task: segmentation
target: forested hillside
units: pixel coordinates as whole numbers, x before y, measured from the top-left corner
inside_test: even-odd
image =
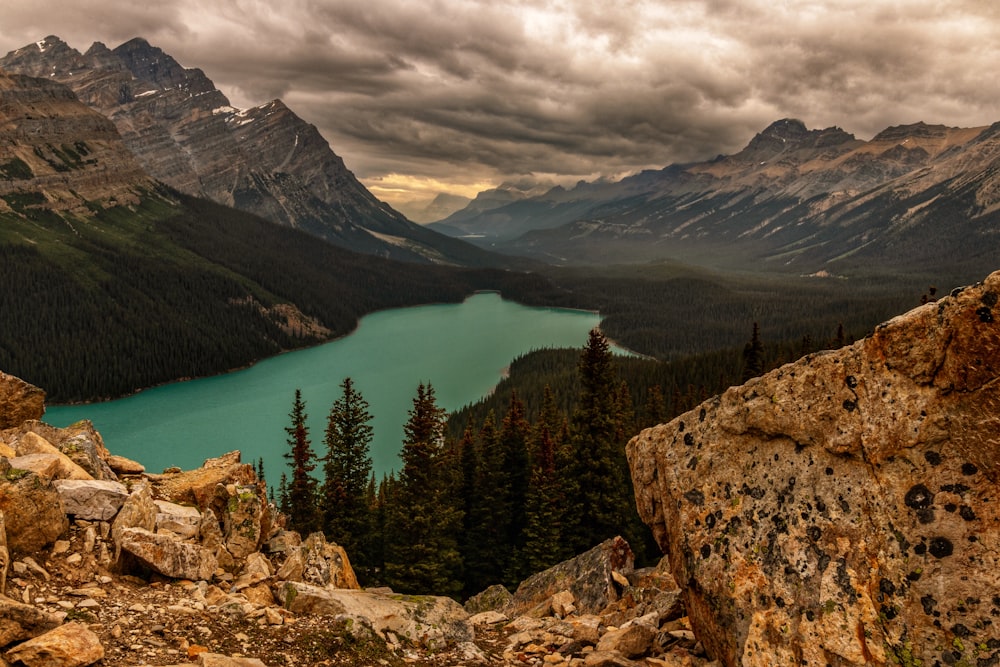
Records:
[[[552,289],[542,277],[501,271],[468,270],[403,263],[355,254],[233,209],[163,191],[132,210],[122,207],[94,211],[94,217],[74,218],[31,206],[12,196],[4,197],[13,210],[0,215],[0,353],[0,367],[47,389],[51,403],[121,396],[141,388],[181,378],[208,375],[239,367],[284,350],[313,344],[350,332],[360,316],[378,309],[426,303],[459,301],[477,289],[497,289],[513,295]]]

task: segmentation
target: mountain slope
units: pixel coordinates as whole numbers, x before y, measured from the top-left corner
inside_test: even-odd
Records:
[[[348,249],[402,260],[465,265],[503,264],[502,260],[483,251],[417,225],[377,199],[357,180],[318,132],[278,100],[247,110],[236,110],[200,69],[184,69],[175,59],[141,39],[134,39],[112,50],[97,42],[83,55],[54,36],[11,52],[0,60],[0,68],[68,84],[82,101],[112,120],[144,169],[154,178],[182,192],[255,213],[280,224],[295,227]]]
[[[491,210],[461,225],[462,233],[475,235],[505,216],[514,229],[534,228],[515,239],[495,239],[497,249],[564,262],[641,261],[670,258],[716,266],[789,270],[801,273],[856,270],[877,263],[887,269],[934,268],[950,271],[960,268],[971,276],[991,269],[1000,248],[996,230],[1000,197],[997,174],[1000,169],[1000,127],[956,128],[918,124],[888,128],[869,141],[861,141],[837,128],[809,130],[797,120],[781,120],[762,131],[739,153],[705,162],[671,166],[659,171],[648,171],[612,184],[581,184],[571,190],[547,194]]]
[[[476,289],[500,289],[512,296],[525,289],[547,288],[544,279],[511,271],[457,268],[395,261],[356,253],[317,241],[315,237],[218,204],[184,195],[155,182],[142,171],[108,119],[80,103],[68,88],[48,80],[0,73],[0,314],[0,367],[46,386],[54,403],[119,396],[154,384],[233,369],[281,351],[324,341],[351,331],[360,316],[378,309],[433,302],[457,302]]]

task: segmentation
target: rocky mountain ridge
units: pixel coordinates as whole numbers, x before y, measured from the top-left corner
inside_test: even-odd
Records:
[[[235,109],[200,69],[185,69],[175,59],[139,37],[112,49],[98,42],[81,54],[54,35],[0,57],[0,69],[41,78],[69,86],[83,102],[112,121],[141,166],[152,177],[184,193],[254,213],[277,223],[298,228],[348,249],[403,260],[479,266],[498,262],[485,252],[417,225],[375,198],[347,168],[318,131],[277,100],[246,110]]]
[[[87,216],[91,207],[107,207],[133,205],[156,190],[156,185],[121,142],[114,125],[104,117],[80,104],[69,90],[59,84],[0,71],[0,169],[0,214],[16,208],[26,210],[37,217],[50,210]]]
[[[758,133],[741,152],[703,162],[672,165],[658,171],[646,171],[614,183],[586,183],[462,218],[457,213],[446,222],[460,234],[481,235],[503,250],[570,262],[642,261],[671,258],[718,266],[764,266],[801,273],[845,271],[877,262],[890,268],[940,267],[949,269],[972,262],[979,273],[990,270],[997,250],[994,230],[1000,197],[996,182],[1000,155],[996,127],[957,128],[919,123],[888,128],[865,142],[835,127],[810,131],[801,121],[784,118]]]

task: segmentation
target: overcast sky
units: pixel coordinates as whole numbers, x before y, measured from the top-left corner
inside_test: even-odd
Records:
[[[992,0],[677,0],[608,2],[601,0],[170,0],[4,0],[0,17],[0,54],[54,34],[82,52],[95,40],[112,47],[140,35],[188,67],[200,67],[237,107],[246,108],[278,98],[319,129],[353,172],[380,198],[393,203],[446,190],[469,196],[507,180],[548,179],[564,183],[603,176],[615,178],[640,169],[734,153],[772,120],[795,116],[812,128],[837,125],[865,140],[887,126],[921,121],[958,126],[986,125],[1000,120],[1000,4]]]

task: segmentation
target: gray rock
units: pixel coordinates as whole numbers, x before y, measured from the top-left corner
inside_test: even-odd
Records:
[[[163,500],[153,500],[157,508],[156,520],[156,532],[168,532],[185,539],[193,538],[198,536],[202,518],[201,512],[195,507],[185,506]]]
[[[122,484],[115,481],[93,480],[66,480],[54,480],[53,485],[59,493],[63,501],[66,513],[74,516],[78,519],[88,520],[109,521],[115,517],[129,496],[127,488]]]
[[[474,636],[468,613],[455,601],[447,597],[429,596],[388,595],[356,590],[322,588],[299,582],[286,582],[278,589],[278,598],[287,609],[296,613],[344,615],[359,619],[384,637],[388,632],[408,642],[425,648],[442,647],[450,643],[471,641]]]
[[[212,552],[198,544],[182,542],[167,533],[155,533],[139,528],[124,528],[120,534],[120,547],[151,569],[165,576],[179,579],[204,580],[211,580],[218,566],[217,560]]]
[[[549,604],[552,596],[562,591],[570,591],[575,599],[576,611],[581,614],[600,613],[609,604],[619,599],[621,586],[615,581],[614,572],[626,575],[633,570],[634,556],[627,542],[622,537],[615,537],[572,559],[567,560],[528,578],[519,585],[508,608],[504,610],[509,616],[521,615],[539,606]]]

